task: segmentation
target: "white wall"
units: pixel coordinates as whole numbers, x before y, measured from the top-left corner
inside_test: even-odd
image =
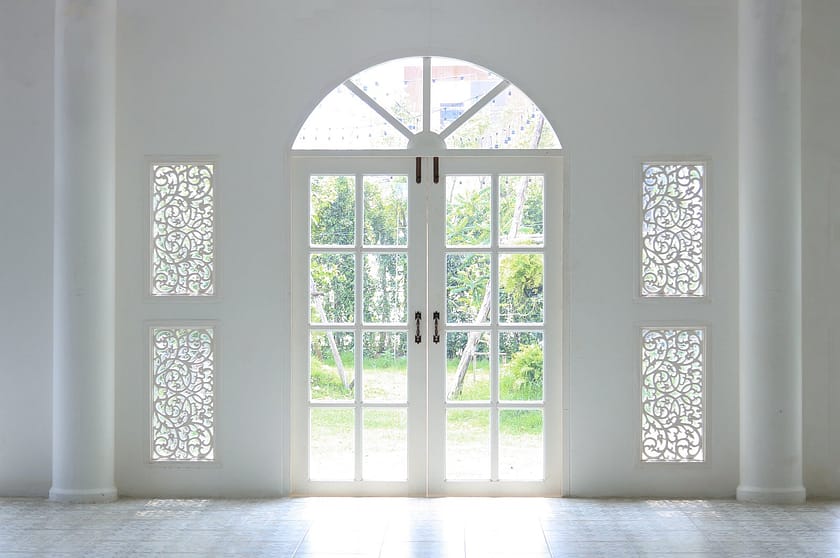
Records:
[[[264,495],[280,493],[286,460],[283,445],[287,422],[283,389],[288,373],[288,203],[287,151],[298,126],[321,97],[342,79],[376,62],[407,55],[437,54],[463,58],[492,68],[524,89],[551,119],[568,153],[570,318],[571,486],[573,494],[733,495],[737,480],[736,128],[735,3],[728,0],[569,0],[520,3],[433,0],[421,6],[407,0],[347,3],[336,0],[297,1],[120,0],[118,30],[118,274],[117,481],[122,494]],[[53,3],[49,0],[0,0],[0,256],[0,495],[46,495],[50,483],[51,391],[52,101]],[[803,131],[805,451],[806,486],[811,496],[840,496],[840,384],[837,365],[840,299],[834,286],[840,273],[840,178],[840,115],[835,106],[840,84],[840,6],[832,0],[805,0],[803,48]],[[221,301],[210,305],[145,303],[142,292],[146,207],[146,155],[214,155],[219,157]],[[142,321],[180,316],[220,320],[220,468],[182,470],[146,466],[148,371]],[[634,301],[637,188],[635,168],[642,156],[703,155],[711,158],[709,189],[711,302],[669,305]],[[710,324],[710,460],[701,467],[643,467],[637,464],[637,325],[672,320]],[[242,266],[248,273],[223,272]]]
[[[555,127],[568,154],[569,273],[570,491],[579,495],[733,496],[737,482],[736,15],[733,1],[590,0],[520,3],[472,0],[467,2],[304,1],[279,3],[274,1],[122,0],[118,20],[118,264],[117,483],[121,493],[131,495],[268,495],[281,493],[286,460],[283,449],[288,420],[284,386],[288,378],[288,183],[287,152],[299,125],[322,96],[343,79],[374,63],[407,55],[447,55],[484,65],[512,80],[536,101]],[[147,204],[147,155],[218,156],[220,301],[211,304],[146,301],[143,294]],[[220,320],[218,438],[222,467],[178,469],[147,465],[148,364],[144,332],[145,320],[179,318]],[[668,155],[710,157],[709,198],[710,301],[704,302],[640,302],[634,299],[638,221],[638,166],[643,158]],[[702,466],[641,466],[639,462],[639,325],[668,323],[709,325],[709,460]]]
[[[49,0],[1,0],[0,5],[0,170],[0,297],[0,495],[19,496],[46,496],[51,480],[52,376],[52,313],[53,127],[53,2]]]
[[[840,17],[840,3],[833,0],[809,0],[804,3],[803,18],[802,155],[803,193],[803,332],[805,484],[810,497],[840,497],[840,352],[840,291],[837,287],[840,276],[840,132],[840,112],[836,103],[840,97],[840,35],[836,32]]]

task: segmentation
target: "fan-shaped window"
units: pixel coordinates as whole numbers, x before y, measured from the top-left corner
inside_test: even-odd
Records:
[[[315,149],[343,150],[358,149],[409,149],[422,146],[433,146],[444,149],[559,149],[561,145],[556,134],[539,109],[522,91],[500,76],[482,67],[460,60],[438,57],[414,57],[394,60],[364,70],[338,86],[321,101],[303,124],[293,145],[296,150]]]

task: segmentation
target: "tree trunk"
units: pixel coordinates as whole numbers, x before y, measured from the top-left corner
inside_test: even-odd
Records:
[[[455,384],[447,395],[448,399],[456,399],[462,392],[464,380],[482,332],[472,331],[468,334],[468,338],[457,367]],[[518,235],[524,214],[525,194],[527,187],[527,177],[522,176],[516,186],[515,199],[515,205],[510,228],[507,235],[507,240],[514,240]],[[486,285],[483,299],[474,323],[481,323],[487,320],[490,312],[491,302],[491,290],[492,280],[489,280]],[[540,116],[536,124],[532,138],[530,148],[535,150],[539,145],[544,125],[544,117]]]
[[[326,334],[340,379],[345,389],[349,389],[350,387],[337,345],[332,331],[327,331]],[[310,288],[315,306],[321,322],[326,323],[328,322],[325,310],[324,311],[323,294],[315,292],[315,283],[310,274]]]

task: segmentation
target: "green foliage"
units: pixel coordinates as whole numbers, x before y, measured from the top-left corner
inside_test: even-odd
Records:
[[[364,428],[367,429],[393,430],[406,428],[406,416],[403,412],[392,410],[367,409],[364,413]]]
[[[356,186],[354,177],[342,176],[317,176],[312,178],[310,199],[311,215],[311,236],[313,244],[352,246],[355,238],[356,208]],[[366,178],[364,186],[364,240],[367,245],[405,245],[407,232],[406,177],[372,176]],[[363,299],[365,316],[367,321],[398,322],[405,320],[406,287],[405,282],[405,256],[397,254],[384,253],[377,256],[364,257],[362,264],[364,275]],[[355,257],[348,253],[313,253],[310,265],[311,276],[315,285],[313,298],[317,296],[323,305],[327,321],[354,322],[355,310],[354,280],[356,271]],[[313,303],[311,311],[312,320],[318,322],[322,321]]]
[[[527,410],[506,409],[499,412],[499,431],[504,434],[527,435],[537,435],[542,434],[543,426],[543,419],[541,411]],[[448,410],[447,417],[447,422],[451,431],[460,433],[463,437],[469,438],[477,432],[486,431],[489,427],[490,413],[470,409],[458,410]]]
[[[321,297],[327,321],[348,323],[353,321],[355,304],[353,289],[353,279],[355,275],[355,259],[352,254],[334,253],[313,254],[310,265],[311,276],[315,286],[313,297]],[[317,314],[313,314],[317,321],[322,321]]]
[[[406,241],[407,213],[407,200],[406,196],[407,182],[405,176],[397,177],[376,176],[366,178],[364,185],[364,228],[365,244],[372,245],[404,245]]]
[[[453,188],[447,204],[447,244],[452,245],[484,245],[489,244],[490,236],[490,184],[483,184],[481,188],[470,189],[458,188]]]
[[[500,303],[503,321],[532,322],[542,321],[543,262],[542,256],[538,254],[516,254],[501,257],[499,266],[500,270]]]
[[[310,202],[311,206],[311,238],[313,244],[330,245],[353,245],[354,236],[355,178],[346,176],[324,176],[312,178]]]
[[[344,388],[334,366],[329,365],[316,358],[312,358],[310,366],[310,383],[311,395],[313,399],[350,399],[354,396],[352,388]],[[352,364],[352,353],[349,360]]]
[[[490,397],[490,365],[489,358],[485,356],[474,357],[474,359],[469,365],[462,390],[456,399],[462,401],[487,401]],[[447,360],[448,384],[454,378],[460,358],[456,357]],[[483,347],[479,347],[480,352]]]
[[[405,356],[401,356],[395,357],[391,354],[378,353],[377,356],[364,359],[364,366],[366,370],[389,371],[404,373],[407,365],[407,360]]]
[[[508,409],[500,412],[499,429],[503,434],[524,435],[530,434],[535,435],[542,434],[543,424],[543,417],[540,411],[516,409]]]
[[[541,177],[529,176],[508,176],[500,178],[500,198],[499,202],[500,220],[500,228],[501,234],[505,235],[509,233],[512,222],[516,204],[516,190],[521,180],[526,180],[524,196],[524,205],[522,217],[518,230],[518,235],[523,237],[542,236],[544,232],[543,210],[544,206],[542,182]],[[528,240],[523,242],[508,238],[508,242],[529,244]]]
[[[543,378],[543,350],[541,345],[537,344],[522,346],[519,351],[512,356],[510,363],[510,368],[520,387],[527,386],[542,386]]]
[[[542,388],[540,384],[525,382],[511,375],[500,376],[499,385],[500,395],[503,400],[537,401],[541,400],[543,395]]]
[[[542,256],[538,254],[518,254],[500,258],[500,279],[502,288],[513,297],[514,303],[521,304],[525,299],[542,290],[543,284],[543,265]]]
[[[479,429],[485,429],[489,427],[489,412],[479,411],[468,409],[452,409],[447,412],[447,421],[450,425],[457,424],[460,428],[465,430],[478,428]]]
[[[490,260],[486,254],[449,254],[446,259],[447,275],[447,314],[450,322],[472,322],[477,314],[483,298],[486,285],[489,280]]]

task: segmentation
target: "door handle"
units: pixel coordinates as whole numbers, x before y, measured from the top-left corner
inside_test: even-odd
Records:
[[[433,314],[434,323],[434,327],[433,342],[438,344],[440,340],[439,330],[439,326],[440,312],[436,311]]]
[[[420,329],[421,325],[420,324],[422,316],[421,312],[417,311],[414,316],[416,322],[415,343],[420,344],[422,339]]]

